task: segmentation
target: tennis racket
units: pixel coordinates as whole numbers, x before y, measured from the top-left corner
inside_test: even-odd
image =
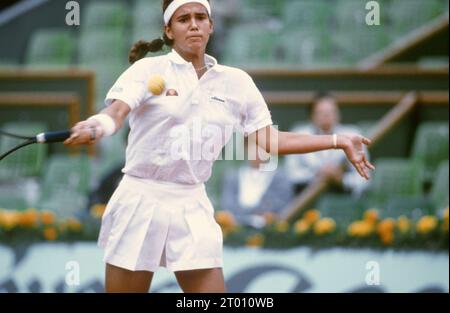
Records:
[[[0,155],[0,161],[7,157],[7,156],[20,149],[29,145],[37,143],[41,144],[48,143],[61,142],[69,138],[71,134],[70,130],[57,131],[53,132],[46,132],[38,134],[34,136],[25,136],[14,134],[4,131],[0,129],[0,135],[24,140],[23,142],[17,145],[6,152]]]

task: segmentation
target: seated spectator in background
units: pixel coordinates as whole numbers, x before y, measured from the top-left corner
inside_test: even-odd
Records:
[[[264,213],[272,213],[276,215],[279,212],[286,206],[293,197],[293,187],[287,178],[283,168],[279,166],[276,170],[270,171],[265,171],[260,168],[268,157],[267,153],[260,149],[255,145],[249,144],[259,151],[256,155],[240,167],[227,172],[224,177],[221,196],[221,206],[222,210],[231,212],[234,216],[237,223],[241,225],[245,225],[257,228],[263,227],[266,221],[264,217]]]
[[[305,154],[290,155],[286,157],[285,167],[289,178],[295,187],[295,192],[299,193],[317,176],[324,176],[328,178],[332,185],[331,191],[342,193],[351,193],[354,197],[358,198],[368,185],[368,182],[360,177],[356,170],[346,159],[344,154],[338,150],[327,150],[318,152]],[[310,110],[310,114],[311,122],[307,124],[301,124],[296,126],[291,130],[292,132],[313,134],[320,135],[330,134],[361,133],[361,130],[354,126],[340,124],[340,114],[338,104],[336,100],[331,94],[321,93],[315,97]],[[369,156],[367,149],[364,147],[367,156]],[[344,166],[339,165],[344,161]]]

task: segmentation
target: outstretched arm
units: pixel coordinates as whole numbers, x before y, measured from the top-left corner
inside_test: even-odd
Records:
[[[105,135],[105,129],[99,121],[95,119],[90,119],[78,122],[71,130],[72,133],[70,139],[69,137],[63,144],[70,145],[90,144],[101,138]],[[112,104],[101,111],[100,114],[105,114],[112,119],[113,123],[114,121],[115,132],[121,128],[127,116],[131,110],[129,106],[124,102],[119,100],[115,100]],[[96,129],[95,130],[95,141],[92,140],[92,128]]]
[[[308,153],[313,152],[330,149],[342,149],[351,163],[363,178],[370,179],[369,169],[373,170],[376,168],[368,161],[362,145],[368,145],[372,142],[368,138],[355,134],[336,135],[336,147],[334,144],[332,135],[312,135],[278,131],[278,130],[271,126],[267,127],[259,130],[249,135],[249,139],[256,141],[257,145],[264,149],[266,152],[277,155],[282,155]]]

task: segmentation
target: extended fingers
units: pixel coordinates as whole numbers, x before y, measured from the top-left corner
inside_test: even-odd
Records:
[[[365,164],[362,162],[357,162],[354,164],[356,169],[360,175],[361,176],[365,178],[367,180],[371,179],[370,178],[368,171],[366,169],[363,164]]]
[[[365,145],[369,145],[373,142],[371,140],[365,137],[362,137],[362,141]]]
[[[375,170],[375,166],[369,162],[370,161],[365,160],[365,166],[371,169],[371,170]]]
[[[372,170],[375,170],[375,166],[368,161],[365,154],[364,154],[363,158],[364,166]]]

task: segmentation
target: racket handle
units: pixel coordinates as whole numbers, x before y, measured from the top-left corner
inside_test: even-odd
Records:
[[[64,141],[70,137],[71,135],[71,131],[69,130],[65,130],[63,131],[47,132],[38,134],[36,137],[36,141],[39,143],[45,143],[60,142]]]

